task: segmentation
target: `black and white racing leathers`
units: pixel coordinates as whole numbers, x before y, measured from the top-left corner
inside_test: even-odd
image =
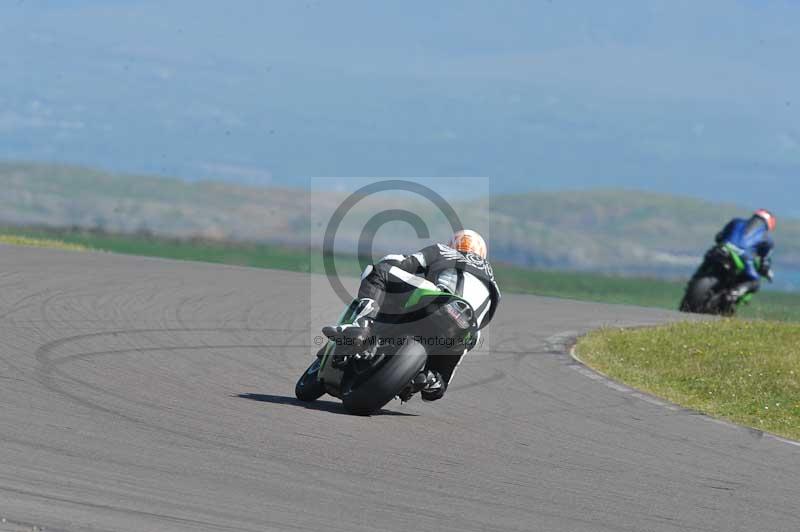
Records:
[[[379,321],[396,319],[403,314],[402,306],[408,294],[425,280],[467,300],[475,310],[479,330],[489,324],[495,313],[501,296],[490,263],[476,255],[462,253],[442,244],[434,244],[410,255],[388,255],[375,264],[367,267],[363,274],[358,296],[362,300],[357,318],[371,318]],[[432,400],[442,396],[464,354],[476,344],[452,352],[447,352],[429,357],[426,369],[442,375],[443,385],[440,391],[433,395],[423,393],[423,397]]]

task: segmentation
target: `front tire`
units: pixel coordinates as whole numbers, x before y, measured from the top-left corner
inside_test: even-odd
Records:
[[[297,399],[304,402],[309,402],[314,401],[321,397],[326,391],[323,384],[318,381],[317,376],[321,362],[321,358],[315,358],[315,360],[303,374],[298,381],[295,388],[295,394]]]
[[[352,388],[342,390],[342,400],[345,410],[352,414],[359,415],[369,415],[379,410],[389,402],[422,370],[427,360],[427,353],[424,347],[417,341],[409,337],[401,348],[393,355],[387,355],[381,366],[364,381],[356,384],[351,383]]]

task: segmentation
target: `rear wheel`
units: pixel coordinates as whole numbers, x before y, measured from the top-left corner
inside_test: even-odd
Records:
[[[693,278],[687,287],[685,296],[681,304],[680,310],[687,312],[711,314],[732,314],[731,309],[725,300],[725,295],[723,291],[719,291],[720,282],[716,277],[708,276]]]
[[[362,380],[358,379],[352,379],[342,388],[342,400],[344,408],[350,413],[358,415],[370,415],[384,406],[396,396],[423,368],[427,359],[427,353],[422,345],[414,339],[407,338],[403,346],[394,354],[386,356],[378,369]]]
[[[321,359],[317,357],[306,371],[305,371],[296,384],[295,391],[296,398],[301,401],[307,402],[314,401],[325,394],[325,389],[323,384],[318,381],[317,376],[320,367]]]

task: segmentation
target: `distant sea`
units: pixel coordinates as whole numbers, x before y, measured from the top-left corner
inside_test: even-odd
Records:
[[[776,268],[775,273],[775,282],[772,288],[779,290],[785,291],[800,292],[800,271],[796,270],[781,270]],[[768,283],[764,283],[763,287]]]

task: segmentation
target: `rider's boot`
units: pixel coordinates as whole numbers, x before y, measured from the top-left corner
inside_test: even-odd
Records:
[[[374,300],[365,298],[359,301],[355,310],[355,315],[350,323],[334,326],[329,326],[323,327],[322,331],[325,336],[339,344],[344,345],[356,352],[360,352],[365,347],[374,347],[374,319],[378,312],[378,308]],[[374,353],[374,349],[368,349],[364,352],[370,352]]]
[[[758,280],[749,280],[740,284],[728,294],[728,299],[730,303],[735,304],[741,299],[750,294],[757,292],[760,288],[760,284]]]

